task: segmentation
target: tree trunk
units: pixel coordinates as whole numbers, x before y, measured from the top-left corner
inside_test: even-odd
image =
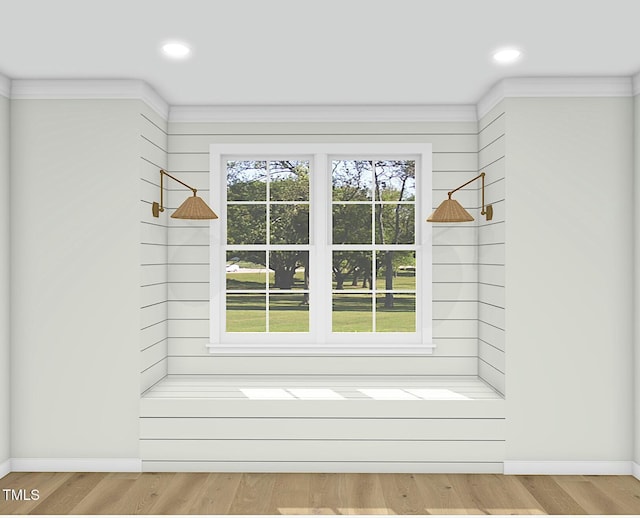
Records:
[[[304,288],[305,290],[309,290],[309,267],[308,260],[306,260],[303,265],[304,269]],[[303,305],[308,305],[309,303],[309,294],[308,292],[303,294],[302,306]]]
[[[290,290],[293,286],[294,280],[295,268],[276,268],[275,271],[275,276],[274,283],[276,288],[281,289],[285,289]]]

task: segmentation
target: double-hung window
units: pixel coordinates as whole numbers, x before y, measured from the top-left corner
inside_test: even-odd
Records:
[[[424,222],[431,209],[431,144],[372,144],[320,143],[316,144],[216,144],[211,146],[211,204],[219,210],[221,220],[211,223],[210,272],[211,293],[210,350],[214,353],[294,352],[316,354],[428,354],[432,352],[431,293],[431,227]]]

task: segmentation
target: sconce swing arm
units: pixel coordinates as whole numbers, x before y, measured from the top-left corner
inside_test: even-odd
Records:
[[[170,174],[163,169],[160,169],[160,202],[153,202],[152,208],[152,212],[154,217],[159,217],[159,212],[164,212],[163,197],[164,190],[163,185],[164,174],[165,175],[184,186],[192,190],[194,196],[196,196],[197,190],[175,177]]]
[[[482,182],[481,192],[482,198],[482,206],[481,215],[486,215],[488,220],[492,220],[493,209],[491,205],[485,207],[485,174],[483,171],[482,173],[453,190],[448,193],[448,199],[451,199],[452,194],[473,182],[481,178]]]

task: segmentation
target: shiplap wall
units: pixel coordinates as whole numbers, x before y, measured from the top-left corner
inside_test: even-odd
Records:
[[[168,302],[169,374],[292,374],[304,372],[315,374],[396,374],[473,375],[478,374],[478,247],[475,222],[467,225],[434,225],[433,244],[433,311],[435,352],[432,357],[398,358],[339,358],[265,358],[213,357],[205,349],[209,334],[209,223],[170,220],[168,243]],[[425,142],[433,144],[433,206],[437,206],[446,196],[446,192],[478,174],[478,127],[476,122],[393,123],[202,123],[174,122],[169,124],[169,169],[197,189],[207,198],[209,190],[209,147],[211,143],[234,142]],[[478,190],[472,188],[459,191],[458,200],[478,219]],[[169,188],[170,207],[176,208],[190,192],[173,183]]]
[[[478,364],[479,376],[501,393],[505,394],[505,228],[505,118],[504,103],[500,103],[479,120],[478,137],[478,163],[480,172],[485,171],[485,204],[493,204],[493,218],[488,222],[482,215],[478,220]]]
[[[141,400],[141,435],[140,448],[144,471],[374,472],[501,472],[504,455],[504,401],[474,378],[428,382],[431,387],[444,386],[470,399],[462,400],[381,400],[366,397],[356,388],[372,380],[309,380],[304,377],[278,378],[272,386],[287,386],[328,387],[345,398],[340,400],[284,399],[264,401],[242,397],[236,386],[260,386],[264,381],[221,377],[203,380],[198,376],[169,376]],[[378,387],[403,387],[410,390],[413,384],[424,384],[423,377],[413,381],[404,376],[394,381],[378,382]]]
[[[167,280],[168,276],[167,256],[169,212],[161,213],[159,218],[152,217],[151,206],[153,201],[160,202],[160,169],[167,169],[167,149],[168,143],[167,122],[159,115],[145,104],[141,104],[140,122],[140,172],[141,194],[140,210],[141,232],[141,310],[140,357],[141,389],[142,393],[167,374],[168,326]],[[165,181],[164,185],[166,201],[167,185]]]
[[[9,151],[10,133],[10,100],[0,93],[0,473],[3,465],[10,457],[10,297],[10,155]],[[0,81],[4,78],[0,77]]]
[[[634,209],[635,213],[634,224],[634,265],[635,269],[634,304],[635,317],[634,322],[634,356],[635,368],[634,372],[635,386],[635,405],[634,412],[635,418],[634,449],[634,462],[640,467],[640,320],[639,316],[640,312],[640,74],[635,77],[636,90],[639,94],[634,97],[634,155]]]

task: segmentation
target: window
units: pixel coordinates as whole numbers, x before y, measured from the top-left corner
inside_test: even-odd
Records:
[[[275,352],[286,351],[339,354],[431,352],[431,229],[424,221],[431,209],[431,150],[429,144],[327,144],[220,144],[211,146],[211,204],[219,209],[222,218],[211,225],[211,340],[209,345],[211,352]]]

